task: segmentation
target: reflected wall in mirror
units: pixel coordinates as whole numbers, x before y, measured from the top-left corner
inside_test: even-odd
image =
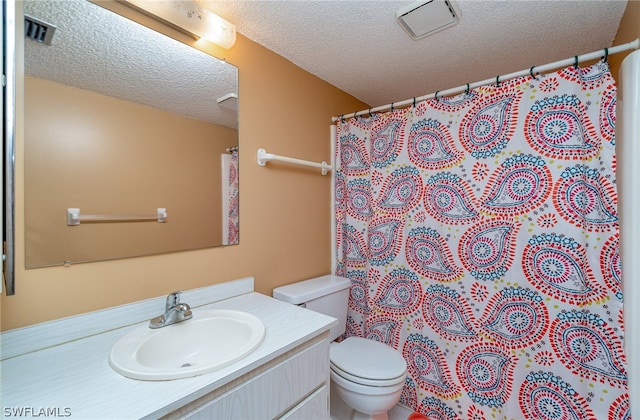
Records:
[[[57,26],[50,46],[25,38],[25,193],[26,267],[31,268],[147,255],[205,248],[238,243],[238,167],[237,68],[211,56],[85,0],[48,1],[25,0],[24,7],[26,21],[32,18]],[[68,208],[79,208],[81,215],[137,216],[155,214],[157,208],[166,208],[166,223],[139,220],[88,222],[69,227],[66,216]]]

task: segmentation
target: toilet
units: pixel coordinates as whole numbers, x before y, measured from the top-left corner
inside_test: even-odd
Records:
[[[349,279],[333,275],[326,275],[273,289],[273,297],[277,299],[337,318],[339,323],[330,330],[330,372],[332,395],[331,406],[332,418],[334,414],[334,406],[343,402],[349,409],[351,419],[367,419],[384,420],[388,418],[387,411],[396,405],[400,398],[407,372],[405,361],[400,353],[386,344],[358,337],[350,337],[338,343],[333,341],[345,332],[349,293],[351,283]],[[342,401],[333,401],[334,390]]]

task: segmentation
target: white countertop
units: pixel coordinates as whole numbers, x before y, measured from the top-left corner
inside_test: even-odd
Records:
[[[22,417],[47,418],[42,412],[49,412],[48,417],[66,417],[74,419],[112,419],[157,418],[229,382],[290,350],[329,329],[335,322],[333,318],[288,304],[258,293],[251,292],[193,309],[230,309],[243,310],[256,316],[263,321],[266,330],[265,339],[258,349],[244,359],[226,368],[196,377],[167,381],[142,381],[125,378],[111,369],[107,361],[111,347],[125,334],[142,323],[100,333],[88,337],[9,358],[1,362],[1,392],[2,416],[7,417]]]

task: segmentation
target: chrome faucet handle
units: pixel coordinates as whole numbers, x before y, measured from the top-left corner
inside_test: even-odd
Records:
[[[166,301],[165,311],[168,311],[172,308],[180,304],[180,297],[182,293],[181,289],[180,291],[175,291],[171,293],[167,296]]]
[[[192,312],[191,308],[188,304],[184,303],[180,303],[178,307],[178,311],[182,313],[183,320],[184,319],[190,319],[192,316]]]

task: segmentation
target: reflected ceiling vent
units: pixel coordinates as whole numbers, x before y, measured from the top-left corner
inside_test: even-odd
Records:
[[[397,21],[414,40],[422,38],[450,27],[458,23],[461,16],[460,10],[454,0],[419,0],[399,10],[396,14]]]
[[[238,98],[237,94],[233,93],[229,93],[217,99],[217,103],[221,105],[236,111],[238,110]]]
[[[25,37],[34,41],[47,45],[51,45],[51,42],[56,29],[57,28],[53,25],[25,14]]]

